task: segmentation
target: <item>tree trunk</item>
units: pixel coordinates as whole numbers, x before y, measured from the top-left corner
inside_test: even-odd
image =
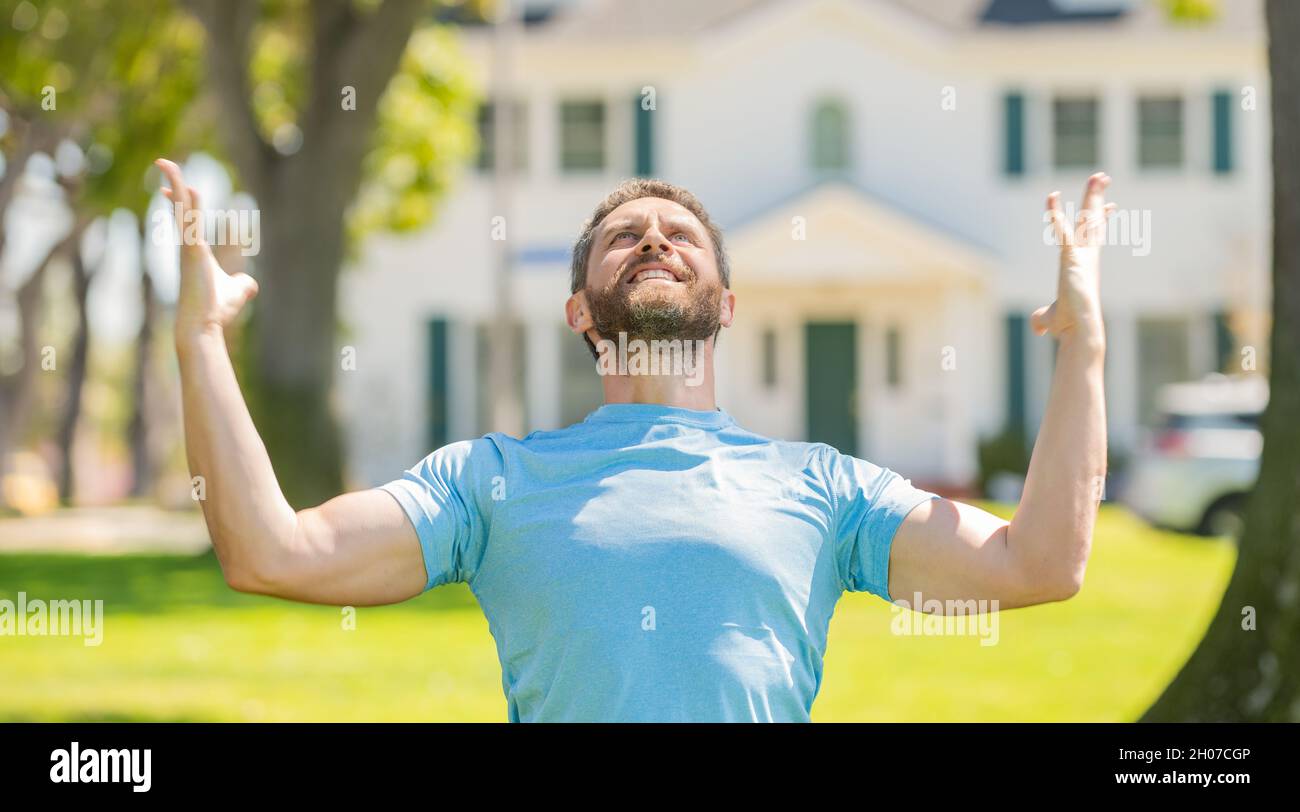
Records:
[[[149,442],[149,406],[150,382],[153,372],[152,353],[154,329],[156,324],[158,307],[154,294],[152,279],[144,265],[144,248],[147,244],[147,225],[144,218],[139,218],[140,238],[142,249],[140,266],[142,319],[135,349],[135,375],[133,386],[134,407],[128,428],[128,442],[130,447],[132,470],[131,497],[140,497],[148,493],[153,483],[153,468]]]
[[[36,373],[42,361],[42,353],[38,345],[38,324],[43,301],[44,281],[48,267],[59,255],[78,243],[82,232],[81,225],[74,225],[72,231],[52,247],[33,272],[18,290],[16,297],[19,322],[18,348],[20,363],[16,370],[0,375],[0,479],[8,472],[10,452],[22,442],[35,393]],[[0,505],[4,494],[0,491]]]
[[[428,5],[427,0],[386,0],[364,14],[349,0],[318,0],[311,4],[310,72],[306,106],[297,119],[304,140],[298,153],[280,155],[262,138],[250,101],[247,64],[260,7],[255,1],[188,0],[208,33],[207,52],[211,85],[225,113],[221,119],[226,145],[243,184],[256,198],[261,211],[261,253],[254,259],[260,291],[240,347],[241,385],[283,491],[290,504],[301,509],[327,500],[343,490],[341,437],[330,399],[339,353],[335,344],[337,281],[344,254],[344,213],[359,187],[380,97],[397,69],[415,24]],[[355,89],[355,109],[344,110],[339,99],[344,86]]]
[[[278,182],[261,200],[263,232],[262,251],[254,260],[262,283],[242,345],[247,357],[240,363],[251,414],[270,456],[285,497],[296,508],[310,507],[336,495],[343,490],[341,435],[330,398],[339,351],[335,348],[337,281],[343,257],[343,205],[339,203],[338,178],[311,168],[311,153],[293,156],[279,166]],[[302,199],[312,200],[314,205],[302,205]]]
[[[1220,605],[1199,647],[1144,718],[1148,721],[1300,721],[1300,393],[1300,248],[1295,239],[1300,233],[1300,93],[1300,5],[1292,0],[1267,0],[1273,143],[1273,300],[1269,404],[1263,418],[1264,444],[1258,481],[1249,500],[1236,568]]]
[[[70,361],[67,368],[66,397],[57,432],[57,443],[59,455],[58,494],[62,504],[70,504],[73,494],[73,476],[74,472],[73,449],[81,412],[82,393],[88,369],[89,339],[89,323],[87,305],[89,287],[94,273],[84,261],[78,240],[71,245],[71,263],[78,322],[73,341]]]

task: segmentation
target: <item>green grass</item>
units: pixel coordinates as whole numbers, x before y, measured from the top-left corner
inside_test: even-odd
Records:
[[[403,605],[357,609],[356,630],[344,630],[340,608],[301,605],[235,593],[225,586],[213,556],[87,556],[0,554],[0,598],[16,599],[19,583],[30,598],[102,598],[107,616],[102,646],[87,648],[79,637],[0,637],[0,720],[185,720],[208,721],[367,720],[504,721],[506,711],[494,646],[473,596],[461,585],[439,588]],[[813,714],[818,721],[998,721],[1031,720],[1111,721],[1136,719],[1194,648],[1219,601],[1235,560],[1232,545],[1152,530],[1116,507],[1102,510],[1085,589],[1070,602],[1000,613],[997,645],[981,646],[979,636],[903,636],[891,634],[891,607],[868,594],[845,594],[832,621],[823,687]]]

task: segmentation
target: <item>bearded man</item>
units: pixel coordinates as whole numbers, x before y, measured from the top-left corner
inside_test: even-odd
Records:
[[[619,340],[703,342],[698,378],[676,368],[602,375],[605,403],[576,425],[517,438],[497,433],[445,445],[383,487],[345,494],[316,507],[295,511],[284,498],[237,385],[223,333],[258,288],[247,274],[228,275],[201,241],[184,243],[175,337],[181,372],[186,442],[191,472],[208,481],[203,511],[226,581],[236,590],[308,602],[353,606],[398,603],[441,584],[465,582],[477,598],[497,647],[510,721],[808,721],[821,682],[830,616],[843,591],[868,591],[888,601],[917,599],[917,609],[970,603],[1006,609],[1068,599],[1082,586],[1106,463],[1099,266],[1109,178],[1100,172],[1089,179],[1077,227],[1067,224],[1055,192],[1047,206],[1061,248],[1056,302],[1034,313],[1033,328],[1059,340],[1051,391],[1018,509],[1011,521],[915,487],[897,473],[822,444],[772,440],[741,428],[714,400],[714,351],[720,330],[733,324],[737,305],[720,231],[693,194],[661,180],[626,181],[598,205],[575,244],[566,322],[598,356]],[[178,214],[199,204],[174,163],[160,160]]]

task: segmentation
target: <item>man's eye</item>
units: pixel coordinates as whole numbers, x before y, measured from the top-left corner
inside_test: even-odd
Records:
[[[616,234],[614,238],[617,241],[628,237],[632,238],[636,238],[636,234],[632,232],[628,231],[624,231]]]
[[[678,238],[682,238],[688,242],[692,242],[692,239],[690,235],[685,233],[679,233],[674,235],[674,239]]]

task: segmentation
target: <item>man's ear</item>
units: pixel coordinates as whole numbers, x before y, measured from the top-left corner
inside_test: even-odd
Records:
[[[722,327],[730,327],[734,319],[736,296],[729,289],[724,289],[722,294],[720,303],[719,324]]]
[[[594,324],[590,314],[585,292],[580,290],[570,296],[565,305],[566,321],[570,329],[576,334],[583,334],[593,328]]]

